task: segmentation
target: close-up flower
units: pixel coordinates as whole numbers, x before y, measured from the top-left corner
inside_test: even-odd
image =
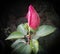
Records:
[[[26,16],[26,17],[28,20],[28,24],[31,28],[35,30],[39,27],[40,23],[40,19],[39,15],[32,5],[29,5],[28,12]]]
[[[41,48],[42,49],[40,44],[39,43],[38,39],[42,37],[46,36],[52,33],[56,30],[56,27],[49,25],[47,25],[43,24],[45,25],[40,25],[40,22],[41,20],[39,15],[35,9],[32,5],[29,5],[28,10],[28,14],[27,12],[26,17],[28,22],[27,23],[23,23],[18,25],[16,31],[12,32],[6,39],[7,40],[15,40],[15,42],[10,46],[13,48],[13,52],[11,53],[15,53],[16,51],[16,54],[31,54],[33,52],[35,54],[37,54],[40,49],[41,52]],[[31,33],[32,30],[36,31]]]

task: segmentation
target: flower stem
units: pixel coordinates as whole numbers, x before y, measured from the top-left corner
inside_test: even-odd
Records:
[[[29,36],[30,34],[30,26],[29,28]]]

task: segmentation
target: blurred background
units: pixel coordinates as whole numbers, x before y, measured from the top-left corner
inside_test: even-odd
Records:
[[[6,41],[5,39],[11,32],[15,31],[18,24],[23,23],[28,21],[24,18],[28,10],[28,7],[31,3],[33,5],[40,16],[41,20],[41,25],[44,24],[48,24],[53,25],[58,29],[52,34],[50,34],[50,35],[39,39],[39,42],[42,47],[43,47],[44,51],[40,52],[42,51],[39,51],[38,54],[51,54],[56,53],[56,54],[60,53],[60,49],[59,51],[60,47],[60,1],[58,0],[24,0],[16,1],[18,0],[14,1],[10,0],[6,1],[7,0],[3,1],[0,1],[0,15],[1,13],[0,20],[0,54],[11,54],[12,48],[10,47],[12,43],[12,41]]]

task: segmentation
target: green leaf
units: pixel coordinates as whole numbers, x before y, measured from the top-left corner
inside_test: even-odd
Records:
[[[17,31],[18,31],[23,34],[26,35],[27,34],[27,30],[24,28],[24,24],[20,24],[19,26],[18,24]]]
[[[13,46],[11,47],[14,48],[12,52],[12,54],[16,52],[20,54],[20,49],[24,49],[22,48],[25,47],[25,43],[21,42],[20,43]]]
[[[27,42],[23,39],[18,39],[10,46],[13,48],[14,48],[22,42],[22,43],[26,43]]]
[[[24,23],[24,27],[28,32],[28,23]]]
[[[30,41],[30,45],[34,53],[37,54],[37,53],[39,49],[39,44],[37,40],[33,39]]]
[[[18,46],[14,48],[14,51],[18,53],[16,54],[30,54],[31,52],[31,48],[29,44],[26,44],[22,42],[19,43],[21,44],[16,45]]]
[[[40,37],[46,36],[54,32],[56,29],[54,26],[47,25],[43,25],[41,26],[40,26],[35,35],[36,36],[32,36],[33,39],[38,39]]]
[[[25,36],[23,35],[19,32],[17,31],[15,31],[11,33],[6,39],[6,40],[15,39],[23,38]]]
[[[26,23],[25,22],[24,27],[27,31],[29,31],[29,27],[30,28],[30,32],[34,33],[36,31],[31,28],[31,27],[28,26],[28,23]]]

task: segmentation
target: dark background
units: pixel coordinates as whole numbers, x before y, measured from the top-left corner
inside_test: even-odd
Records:
[[[56,35],[56,37],[54,37],[56,39],[50,41],[54,43],[51,44],[53,45],[49,47],[45,46],[46,44],[46,42],[45,43],[44,47],[45,49],[46,54],[51,54],[56,53],[56,54],[60,53],[60,49],[59,51],[60,47],[60,43],[59,45],[60,41],[60,36],[59,38],[60,34],[59,35],[60,31],[60,27],[59,29],[60,25],[59,22],[60,24],[60,2],[59,0],[27,0],[13,1],[9,0],[5,1],[7,0],[3,1],[4,0],[0,1],[0,16],[1,14],[0,19],[0,30],[1,28],[0,33],[0,54],[11,54],[12,48],[11,50],[10,44],[11,46],[11,41],[5,41],[5,37],[6,38],[8,34],[5,34],[4,29],[5,28],[6,28],[8,24],[8,20],[11,20],[11,21],[15,19],[14,18],[12,19],[13,18],[10,19],[9,16],[14,15],[12,17],[16,16],[14,17],[18,18],[23,16],[24,17],[27,12],[27,7],[28,9],[29,4],[33,4],[35,2],[40,3],[38,2],[43,1],[47,2],[48,1],[48,3],[52,4],[54,8],[54,9],[58,15],[59,17],[58,19],[57,17],[57,19],[54,23],[54,24],[58,29],[53,36]],[[48,38],[46,41],[48,41],[48,39],[50,38],[46,37]],[[15,22],[16,23],[14,20],[13,24]],[[53,38],[53,37],[49,37],[52,38]],[[42,43],[41,45],[43,45]],[[51,34],[51,36],[52,36],[52,35]],[[39,52],[39,54],[40,54],[40,53]],[[44,52],[44,54],[45,54],[45,53]]]

